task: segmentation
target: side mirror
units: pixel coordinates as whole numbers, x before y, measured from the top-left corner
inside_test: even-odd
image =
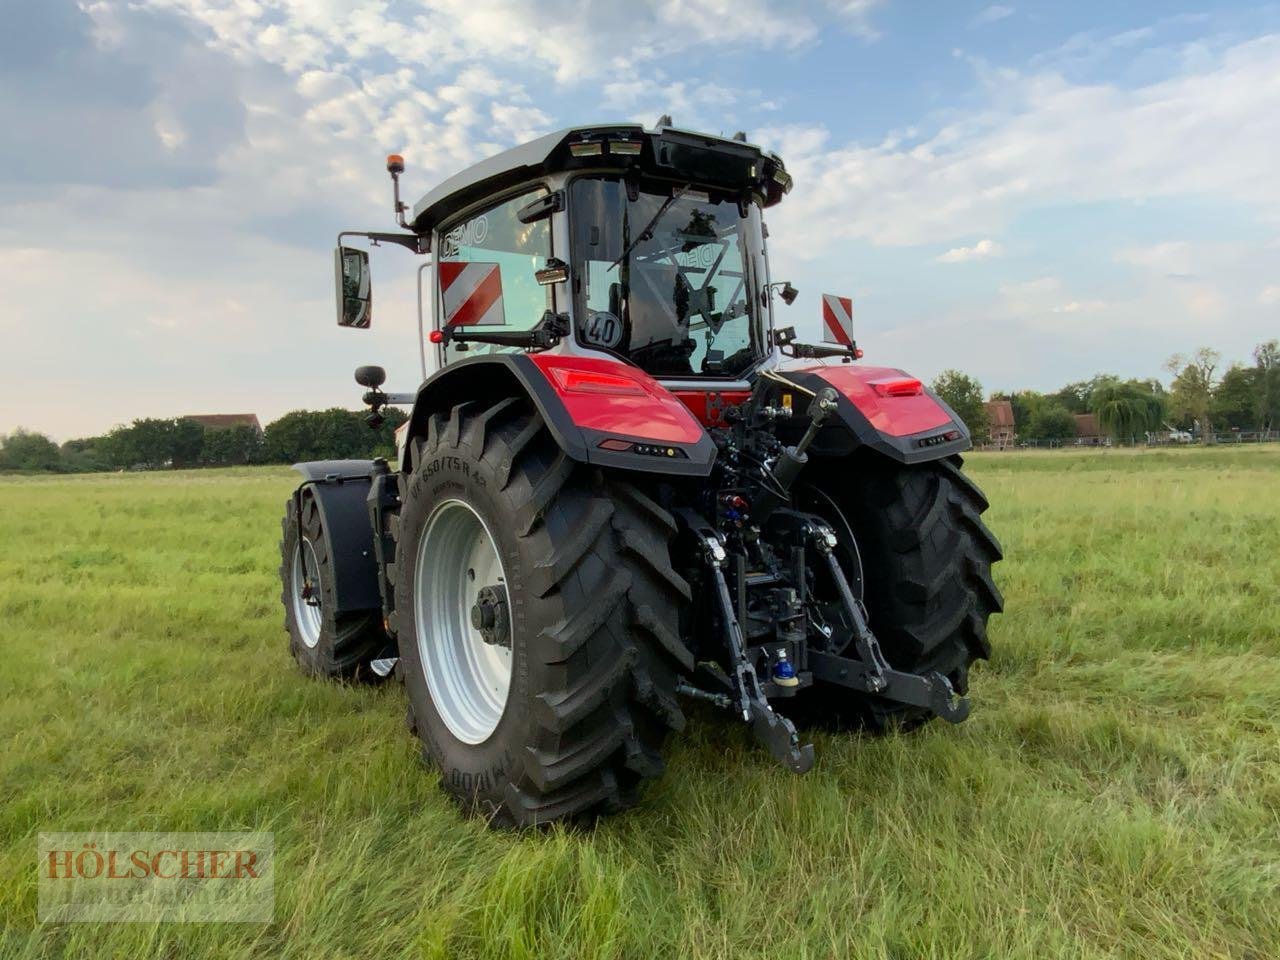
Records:
[[[371,283],[368,252],[362,249],[340,246],[335,251],[335,281],[338,325],[344,327],[369,328],[371,324]]]

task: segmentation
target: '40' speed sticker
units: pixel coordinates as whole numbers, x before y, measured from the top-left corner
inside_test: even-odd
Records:
[[[607,311],[598,311],[591,314],[587,320],[583,334],[585,340],[593,345],[608,349],[616,349],[621,342],[623,333],[622,324],[618,317]]]

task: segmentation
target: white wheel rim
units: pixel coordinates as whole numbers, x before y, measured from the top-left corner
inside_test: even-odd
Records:
[[[311,541],[304,537],[299,548],[294,551],[291,564],[292,604],[294,619],[300,638],[306,647],[314,649],[319,641],[322,622],[322,594],[318,561]]]
[[[482,587],[506,585],[505,574],[495,542],[484,522],[469,505],[459,500],[448,500],[438,505],[429,517],[417,551],[413,588],[417,649],[433,704],[452,734],[466,744],[480,744],[492,735],[504,712],[511,682],[512,656],[510,648],[486,642],[479,629],[472,625],[471,612]],[[506,618],[507,638],[513,636],[508,602]]]

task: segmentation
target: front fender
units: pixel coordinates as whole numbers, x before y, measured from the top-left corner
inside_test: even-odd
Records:
[[[382,607],[371,525],[367,505],[374,467],[373,461],[353,460],[329,460],[294,464],[292,469],[304,477],[291,502],[294,513],[289,522],[294,522],[305,498],[313,498],[320,512],[321,525],[331,560],[336,613],[378,610]]]
[[[686,476],[707,476],[714,462],[716,449],[709,435],[684,404],[659,383],[634,366],[607,359],[551,354],[503,354],[483,355],[454,363],[433,374],[418,391],[406,438],[406,450],[414,437],[424,436],[432,413],[446,413],[458,404],[473,400],[497,400],[503,397],[524,394],[537,409],[557,443],[571,459],[603,467]]]
[[[794,366],[777,371],[774,376],[790,381],[807,393],[815,393],[829,385],[837,391],[839,419],[858,446],[866,446],[902,463],[910,464],[940,459],[968,450],[972,445],[968,428],[948,405],[931,390],[900,369],[841,363]]]

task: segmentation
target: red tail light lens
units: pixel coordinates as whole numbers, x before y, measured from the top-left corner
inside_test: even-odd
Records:
[[[879,396],[888,397],[908,397],[921,395],[923,391],[922,383],[918,379],[910,378],[902,378],[871,381],[872,387]]]
[[[436,344],[443,342],[444,338],[444,333],[440,330],[433,330],[428,334],[428,338],[431,343]]]
[[[622,396],[642,396],[646,393],[641,385],[629,377],[599,372],[557,367],[551,367],[550,372],[562,389],[568,392]]]

